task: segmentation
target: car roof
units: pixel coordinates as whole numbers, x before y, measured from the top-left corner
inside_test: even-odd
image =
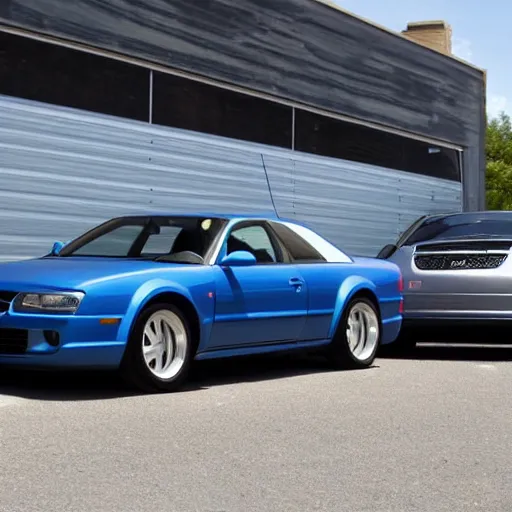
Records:
[[[305,225],[299,221],[279,216],[275,213],[270,212],[265,212],[260,214],[250,213],[238,213],[201,212],[195,212],[195,213],[175,211],[144,211],[118,215],[115,218],[130,217],[143,217],[147,216],[154,217],[184,217],[217,218],[227,220],[267,220],[284,223],[288,222],[300,225]]]
[[[467,217],[468,219],[479,220],[512,220],[512,211],[496,210],[483,210],[479,211],[453,212],[438,214],[428,215],[427,218],[430,219],[440,219],[448,217],[458,217],[462,218]]]

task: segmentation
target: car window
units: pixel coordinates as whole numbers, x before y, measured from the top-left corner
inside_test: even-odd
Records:
[[[101,255],[109,257],[127,257],[129,251],[133,243],[141,233],[144,227],[143,225],[125,225],[117,228],[90,242],[82,247],[75,250],[73,254],[78,255]]]
[[[470,238],[486,236],[503,237],[512,237],[512,218],[493,218],[489,216],[478,214],[470,214],[466,215],[455,215],[428,219],[405,241],[404,245],[413,245],[421,242],[428,241]]]
[[[300,236],[287,227],[281,224],[274,222],[270,224],[288,251],[293,261],[299,263],[309,263],[326,262],[325,258],[310,244]]]
[[[396,246],[400,247],[400,246],[404,244],[404,241],[406,241],[416,229],[416,228],[420,226],[427,217],[427,216],[423,215],[415,220],[413,223],[409,225],[406,230],[399,234],[399,236],[396,242]]]
[[[141,253],[141,255],[162,254],[170,253],[177,238],[182,229],[181,227],[175,226],[165,226],[160,228],[160,233],[156,234],[151,234],[145,244]]]
[[[165,257],[165,261],[177,260],[184,262],[183,258],[188,258],[187,254],[193,253],[203,259],[211,248],[213,242],[221,231],[226,222],[224,219],[192,217],[156,217],[130,217],[113,219],[97,227],[66,245],[58,255],[63,257],[74,256],[132,258],[156,258]]]
[[[227,242],[227,254],[240,250],[248,251],[254,255],[258,263],[277,263],[276,253],[269,235],[263,226],[259,225],[251,225],[233,229],[231,232]]]

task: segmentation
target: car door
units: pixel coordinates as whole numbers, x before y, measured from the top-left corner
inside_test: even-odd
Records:
[[[324,340],[329,338],[334,315],[339,312],[335,311],[338,294],[341,286],[345,280],[353,274],[353,266],[350,258],[307,228],[301,226],[299,233],[282,223],[270,222],[270,226],[277,236],[282,246],[308,286],[308,294],[309,302],[307,319],[300,337],[302,341]],[[329,261],[314,245],[323,247],[323,252],[330,255]]]
[[[283,261],[283,254],[277,239],[264,221],[244,221],[234,225],[227,235],[218,257],[218,263],[225,256],[237,250],[246,250],[256,257],[257,263],[251,266],[227,267],[216,264],[214,270],[216,289],[216,297],[215,314],[208,349],[231,348],[237,346],[259,345],[275,342],[294,342],[299,338],[306,321],[308,305],[308,289],[296,266]]]

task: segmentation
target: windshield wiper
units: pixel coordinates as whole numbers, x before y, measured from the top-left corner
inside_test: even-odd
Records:
[[[191,264],[204,265],[204,259],[199,255],[191,251],[185,251],[172,254],[161,255],[154,258],[154,261],[161,262],[175,263],[184,264]]]

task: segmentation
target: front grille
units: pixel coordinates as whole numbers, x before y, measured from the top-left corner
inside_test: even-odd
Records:
[[[9,308],[11,303],[18,294],[18,292],[3,291],[0,291],[0,312],[4,312],[8,311]]]
[[[28,330],[20,329],[16,329],[0,328],[0,354],[7,354],[11,355],[16,354],[22,354],[26,352],[28,345]]]
[[[480,269],[494,269],[499,267],[506,260],[508,255],[504,254],[464,254],[459,253],[455,254],[416,255],[414,261],[417,267],[421,270],[457,270]]]

